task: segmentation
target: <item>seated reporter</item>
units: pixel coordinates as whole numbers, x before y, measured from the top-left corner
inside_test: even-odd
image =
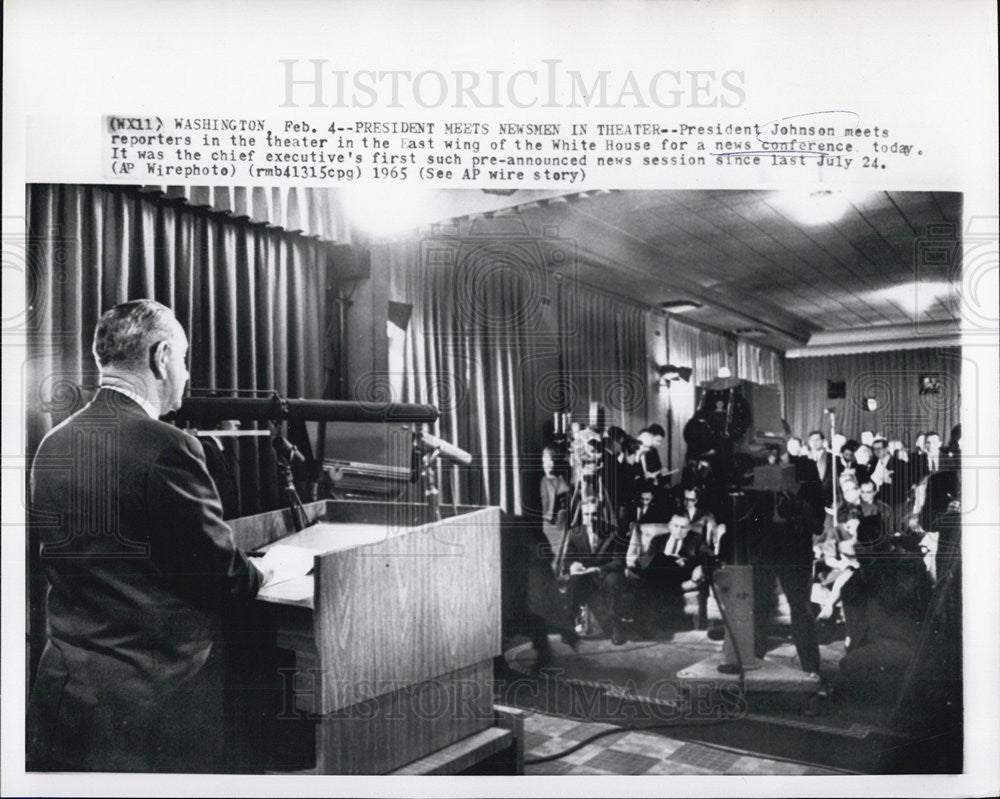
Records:
[[[856,440],[848,439],[840,446],[838,469],[839,475],[851,475],[859,484],[869,479],[873,468],[858,461],[856,454],[861,446]]]
[[[687,517],[679,513],[672,516],[665,533],[660,526],[638,525],[634,528],[625,560],[626,565],[625,576],[627,580],[621,587],[628,595],[628,607],[641,630],[647,634],[654,628],[666,624],[672,626],[683,617],[684,605],[683,593],[686,589],[694,586],[693,578],[702,561],[702,539],[691,531],[691,524]]]
[[[882,537],[888,537],[898,530],[892,508],[878,497],[878,489],[873,479],[868,479],[859,485],[861,517],[866,518],[872,516],[878,517]]]
[[[666,524],[672,515],[672,506],[667,495],[658,492],[653,482],[646,482],[640,489],[638,503],[635,508],[632,521],[641,524]]]
[[[613,528],[601,522],[598,502],[587,499],[581,507],[581,522],[570,529],[558,561],[559,576],[567,585],[571,608],[575,611],[589,608],[604,629],[610,631],[614,644],[624,643],[622,610],[619,606],[621,593],[618,586],[624,569],[625,547]]]
[[[861,518],[862,514],[860,486],[851,474],[844,475],[839,479],[840,489],[839,501],[835,510],[832,506],[825,508],[825,514],[822,528],[814,538],[814,542],[819,549],[832,541],[849,539],[853,535],[844,527],[848,520]]]
[[[706,553],[727,560],[729,559],[727,543],[724,537],[726,526],[717,524],[715,517],[710,511],[703,507],[702,500],[702,490],[696,486],[683,489],[683,513],[689,520],[692,533],[696,535]]]

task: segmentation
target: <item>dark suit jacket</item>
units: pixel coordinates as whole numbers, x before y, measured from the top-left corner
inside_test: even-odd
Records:
[[[190,750],[210,752],[222,735],[220,705],[208,708],[203,698],[222,688],[206,676],[225,603],[253,598],[260,586],[260,574],[234,546],[230,528],[222,521],[219,497],[206,468],[201,444],[195,438],[166,423],[150,419],[136,403],[118,392],[102,389],[88,406],[51,431],[41,443],[32,467],[32,522],[41,541],[41,560],[49,585],[47,605],[48,636],[29,704],[29,751],[34,758],[86,769],[111,770],[188,770]],[[203,740],[175,741],[184,725],[173,716],[179,706],[202,721]]]
[[[910,486],[915,485],[931,473],[930,466],[930,455],[917,452],[910,455],[909,468],[907,479]],[[942,451],[938,456],[937,473],[948,471],[960,471],[960,460]]]
[[[818,484],[820,481],[816,463],[810,458],[804,455],[789,457],[789,463],[795,466],[796,481],[801,482],[814,482]]]
[[[864,482],[870,479],[873,470],[867,465],[858,464],[855,460],[850,467],[845,467],[844,462],[838,459],[837,468],[838,479],[848,469],[852,470],[859,485]]]
[[[915,465],[912,461],[905,461],[895,453],[889,458],[885,468],[890,472],[889,482],[880,488],[879,496],[891,505],[898,512],[907,500],[910,489],[914,483]]]
[[[751,561],[756,568],[777,565],[810,565],[813,558],[813,535],[818,530],[822,531],[822,520],[827,517],[824,511],[817,512],[809,502],[801,497],[790,493],[754,490],[746,492],[748,509],[742,532],[748,537]],[[846,519],[846,509],[842,512]]]
[[[645,575],[665,577],[669,573],[679,583],[690,578],[695,568],[700,564],[702,557],[702,537],[697,533],[689,532],[682,542],[679,553],[675,556],[666,555],[665,550],[670,538],[669,534],[656,535],[650,541],[647,550],[639,556],[634,570],[641,576]],[[684,565],[678,563],[678,558],[684,558]]]
[[[816,474],[820,482],[822,494],[826,497],[831,497],[833,481],[833,455],[829,452],[824,452],[820,459],[825,465],[825,470],[821,477],[819,471],[819,465],[820,461],[813,461],[817,470]],[[838,477],[840,473],[838,461]]]
[[[596,549],[591,548],[590,542],[585,526],[581,525],[571,529],[568,534],[562,566],[564,571],[568,571],[569,565],[575,561],[579,561],[586,567],[598,567],[604,572],[620,569],[624,569],[624,560],[628,542],[623,542],[622,537],[617,535],[612,531],[599,539]]]
[[[640,505],[636,507],[633,519],[640,524],[648,523],[655,524],[667,524],[674,511],[673,506],[665,499],[655,498],[646,509],[642,509]]]
[[[826,472],[822,481],[820,478],[817,463],[811,458],[805,455],[796,457],[794,462],[796,469],[796,479],[800,484],[799,496],[809,503],[815,514],[822,514],[824,507],[832,504],[832,459],[830,453],[825,453],[823,457],[826,463]]]

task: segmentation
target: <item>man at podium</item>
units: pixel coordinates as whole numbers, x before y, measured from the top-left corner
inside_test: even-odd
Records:
[[[48,636],[28,705],[28,768],[76,771],[218,771],[222,738],[222,669],[217,645],[222,610],[229,604],[249,601],[268,580],[280,578],[266,557],[255,566],[234,545],[230,528],[222,521],[220,501],[197,439],[157,419],[180,406],[187,378],[187,336],[169,308],[151,300],[135,300],[112,308],[98,320],[92,348],[101,374],[100,389],[91,403],[48,433],[38,449],[31,471],[32,513],[41,543],[41,560],[49,586],[47,605]]]

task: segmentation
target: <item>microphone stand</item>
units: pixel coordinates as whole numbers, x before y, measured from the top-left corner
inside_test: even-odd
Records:
[[[440,503],[440,491],[438,487],[436,466],[440,449],[436,449],[423,455],[421,461],[425,492],[429,508],[435,521],[441,521],[442,517]]]
[[[436,447],[432,450],[425,449],[427,445],[423,443],[422,434],[418,427],[414,426],[411,432],[412,436],[411,465],[411,482],[414,482],[418,473],[424,488],[426,500],[434,521],[441,521],[440,493],[437,481],[437,471],[436,467],[440,449]]]
[[[440,492],[438,485],[437,466],[442,455],[465,464],[471,462],[472,456],[430,434],[426,435],[415,425],[412,431],[411,482],[415,480],[414,476],[418,469],[423,481],[425,495],[434,520],[439,522],[442,518]],[[456,515],[458,511],[457,492],[453,491],[452,506]]]
[[[830,429],[831,433],[830,440],[831,451],[832,487],[832,501],[834,541],[835,554],[838,560],[840,557],[840,546],[838,526],[838,510],[837,487],[838,483],[837,474],[837,461],[838,455],[832,451],[835,433],[835,412],[832,408],[828,410],[830,418]]]
[[[284,502],[291,511],[294,530],[298,532],[304,529],[308,524],[303,504],[294,485],[292,462],[304,458],[294,445],[280,434],[279,428],[275,424],[271,430],[271,442],[276,455],[277,465],[280,481],[283,485],[282,489],[284,498]]]

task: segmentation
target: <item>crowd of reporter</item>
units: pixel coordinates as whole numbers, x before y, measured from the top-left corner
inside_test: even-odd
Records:
[[[841,631],[845,648],[839,671],[849,681],[872,686],[901,679],[915,652],[935,582],[948,570],[949,579],[956,578],[960,511],[960,429],[956,426],[946,447],[937,431],[920,433],[909,450],[901,439],[865,432],[856,440],[835,434],[830,441],[820,430],[767,447],[756,462],[789,467],[797,490],[782,492],[769,508],[770,521],[758,528],[758,537],[781,539],[757,564],[754,584],[759,656],[764,655],[771,598],[777,580],[789,603],[794,641],[803,671],[820,671],[817,629]],[[536,554],[555,578],[548,593],[549,617],[570,645],[597,626],[617,644],[690,623],[684,615],[692,595],[703,615],[711,570],[733,559],[733,535],[727,534],[725,496],[713,483],[710,459],[691,458],[680,470],[664,470],[658,453],[666,431],[653,423],[634,434],[613,426],[601,431],[576,426],[566,440],[546,447],[542,454],[541,503],[542,544]],[[547,645],[537,637],[540,666],[548,661]],[[708,628],[711,637],[722,637],[720,624]]]

